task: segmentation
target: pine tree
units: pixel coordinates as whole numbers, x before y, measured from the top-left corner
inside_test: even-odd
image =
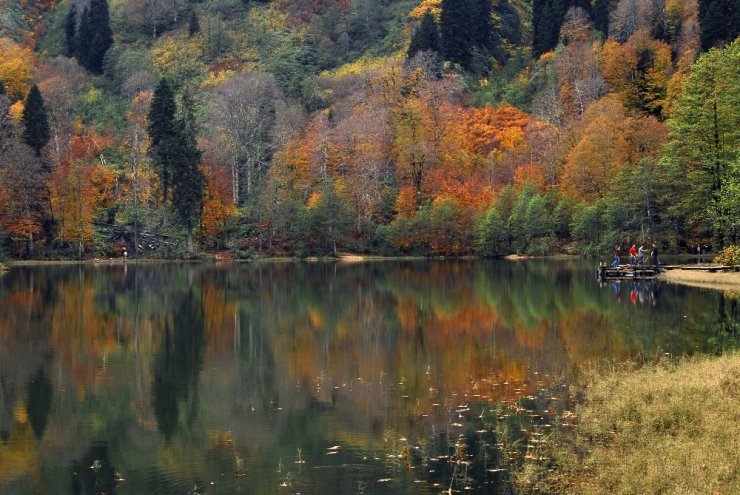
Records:
[[[560,31],[566,12],[570,6],[583,6],[586,2],[577,0],[573,1],[569,0],[534,0],[532,9],[533,43],[533,52],[536,57],[556,47],[558,43]],[[586,11],[591,11],[589,7]]]
[[[113,35],[110,22],[107,0],[91,0],[90,4],[84,8],[76,38],[76,54],[78,63],[91,72],[99,74],[103,73],[103,63],[105,55],[113,43]]]
[[[195,10],[192,10],[189,25],[189,36],[191,37],[200,32],[200,28],[199,21],[197,14]]]
[[[438,27],[433,15],[430,10],[427,10],[422,17],[419,24],[415,27],[407,53],[407,58],[410,59],[419,52],[429,50],[439,53],[440,49],[440,43]]]
[[[464,67],[467,67],[470,61],[471,37],[471,30],[469,25],[470,19],[469,17],[468,0],[442,0],[441,6],[440,27],[440,41],[443,54],[445,59],[459,64]]]
[[[108,7],[107,0],[91,0],[89,12],[89,25],[92,33],[91,44],[88,50],[87,68],[92,72],[100,74],[103,70],[103,65],[104,57],[108,50],[113,45],[113,34],[110,25],[109,11]]]
[[[492,27],[491,20],[491,7],[492,5],[490,0],[467,0],[468,6],[468,14],[470,25],[470,39],[471,43],[481,49],[486,49],[490,48],[491,44]]]
[[[193,247],[192,232],[201,214],[203,202],[203,191],[205,184],[205,178],[199,167],[201,160],[201,153],[196,146],[196,135],[192,110],[192,105],[188,97],[183,97],[182,114],[175,124],[175,134],[173,138],[175,153],[172,170],[173,178],[172,206],[181,224],[187,231],[187,247],[190,254],[194,251]]]
[[[74,42],[74,46],[75,50],[74,55],[78,62],[82,67],[87,68],[89,56],[90,42],[94,34],[90,25],[90,6],[86,4],[79,19],[78,26]]]
[[[481,53],[485,57],[490,56],[492,45],[494,40],[491,21],[491,0],[442,0],[440,22],[440,45],[444,58],[469,69],[475,52]]]
[[[65,27],[65,35],[67,48],[66,53],[67,57],[72,57],[76,51],[77,18],[77,12],[75,3],[73,2],[70,7],[66,18]]]
[[[740,35],[740,6],[737,0],[699,0],[699,21],[701,29],[701,44],[703,50],[708,50],[713,47],[722,47],[727,43],[732,41]]]
[[[608,37],[609,31],[609,19],[608,0],[596,0],[593,10],[593,17],[594,23],[596,30],[600,31],[605,37]]]
[[[162,187],[163,202],[167,202],[170,185],[172,165],[174,158],[176,142],[174,138],[176,134],[175,121],[176,105],[173,90],[166,79],[162,78],[154,92],[148,116],[148,124],[147,129],[150,140],[150,147],[149,152],[160,176]]]
[[[24,142],[35,151],[36,155],[40,156],[42,149],[50,139],[50,130],[47,115],[42,95],[35,83],[31,88],[25,100],[22,116],[22,122],[24,126],[23,137]]]

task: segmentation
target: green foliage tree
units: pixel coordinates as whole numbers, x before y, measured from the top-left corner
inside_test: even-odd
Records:
[[[414,30],[407,53],[407,58],[410,59],[420,51],[430,50],[440,53],[440,43],[438,26],[431,11],[427,10],[422,17],[419,23]]]
[[[183,100],[182,116],[175,122],[175,133],[167,138],[171,140],[172,156],[172,206],[180,223],[187,231],[187,248],[190,253],[194,252],[192,231],[201,215],[203,203],[203,191],[205,184],[205,178],[199,167],[201,162],[201,153],[197,147],[192,104],[186,96]]]
[[[738,216],[738,211],[728,211],[722,199],[725,185],[731,180],[732,164],[737,160],[740,152],[740,95],[737,90],[740,85],[740,38],[722,50],[712,49],[701,56],[694,65],[690,75],[684,84],[667,124],[670,130],[670,138],[663,151],[662,162],[669,170],[676,200],[671,209],[675,219],[684,218],[693,229],[711,226],[718,244],[722,246],[729,240],[734,242],[738,232],[726,230],[729,216]]]
[[[36,156],[40,156],[42,149],[50,139],[50,129],[44,101],[38,87],[34,84],[31,88],[25,100],[22,116],[22,122],[24,127],[23,134],[23,141],[36,152]]]
[[[154,92],[148,115],[147,131],[150,139],[149,153],[160,177],[162,192],[162,201],[167,202],[171,183],[172,167],[177,151],[173,147],[178,143],[175,138],[177,133],[175,121],[176,105],[174,93],[167,79],[162,78]]]
[[[491,3],[487,0],[442,0],[439,31],[442,53],[445,59],[459,64],[463,67],[469,69],[474,61],[474,56],[477,52],[484,56],[488,54],[492,37],[491,12]]]
[[[78,17],[76,4],[72,1],[65,20],[65,30],[66,54],[69,58],[75,55],[76,49],[76,41]]]
[[[554,226],[552,216],[552,197],[538,194],[534,185],[529,182],[521,189],[512,209],[510,220],[513,239],[513,249],[518,253],[534,255],[542,255],[549,254],[554,247],[555,237]]]
[[[515,200],[514,192],[511,186],[507,186],[497,197],[494,203],[486,213],[478,227],[478,237],[476,247],[477,252],[484,256],[503,256],[511,253],[513,240],[510,219]]]
[[[607,238],[606,225],[606,211],[607,203],[603,198],[590,205],[582,203],[576,206],[570,226],[574,243],[578,252],[588,255],[593,255],[598,254],[609,246],[610,242]]]
[[[90,4],[86,6],[81,17],[76,38],[76,55],[79,63],[90,72],[101,74],[103,70],[103,62],[106,53],[113,43],[113,33],[111,27],[107,0],[91,0]]]
[[[188,28],[189,36],[191,37],[200,32],[200,27],[199,20],[197,14],[194,9],[191,13],[189,24],[189,30]]]

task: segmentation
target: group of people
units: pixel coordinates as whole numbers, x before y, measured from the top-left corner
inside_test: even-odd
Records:
[[[638,249],[634,243],[629,249],[629,253],[631,261],[631,266],[635,267],[638,266],[645,266],[645,256],[647,251],[642,244]],[[618,244],[615,248],[612,262],[612,266],[615,267],[619,266],[621,262],[621,249]],[[657,245],[653,242],[650,254],[653,266],[658,266],[658,250]]]

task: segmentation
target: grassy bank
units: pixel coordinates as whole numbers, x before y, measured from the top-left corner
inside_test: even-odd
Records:
[[[643,494],[709,494],[740,493],[740,366],[740,353],[735,352],[724,356],[687,359],[677,364],[662,363],[638,368],[627,368],[594,374],[588,379],[583,404],[576,409],[574,426],[570,429],[560,427],[547,437],[544,449],[547,459],[524,461],[515,477],[520,493]]]

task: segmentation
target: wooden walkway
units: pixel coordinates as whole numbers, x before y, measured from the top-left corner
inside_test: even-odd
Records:
[[[643,266],[621,265],[614,267],[607,265],[600,265],[597,269],[596,275],[599,281],[610,280],[638,280],[653,279],[660,273],[664,271],[678,269],[713,273],[720,272],[736,272],[740,271],[740,266],[706,265],[673,265]]]

